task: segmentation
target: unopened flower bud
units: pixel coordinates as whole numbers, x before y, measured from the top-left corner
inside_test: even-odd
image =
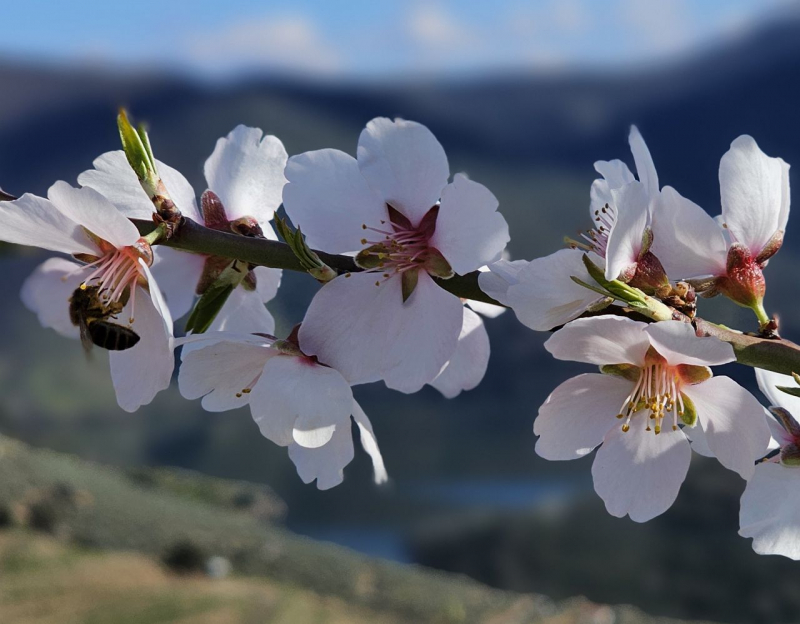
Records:
[[[726,276],[719,278],[716,285],[720,292],[741,306],[755,309],[761,306],[765,292],[766,286],[762,270],[758,263],[754,260],[748,248],[739,243],[733,243],[729,250],[727,258],[727,271]]]

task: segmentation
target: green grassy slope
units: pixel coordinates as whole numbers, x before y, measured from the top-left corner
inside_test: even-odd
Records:
[[[11,528],[0,534],[0,612],[6,614],[4,622],[281,622],[490,622],[501,624],[520,622],[657,622],[631,609],[602,607],[580,600],[557,605],[544,598],[494,590],[459,576],[371,559],[335,546],[298,537],[270,522],[281,514],[281,504],[264,487],[223,481],[183,472],[139,469],[134,473],[104,467],[50,451],[34,449],[7,438],[0,441],[0,509],[7,525],[21,524],[41,528],[58,538],[37,536],[27,530]],[[234,576],[222,581],[169,575],[157,562],[171,547],[188,540],[206,555],[223,555],[233,563]]]

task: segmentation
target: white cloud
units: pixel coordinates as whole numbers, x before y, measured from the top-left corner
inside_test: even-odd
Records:
[[[641,49],[646,49],[646,55],[660,54],[666,52],[674,52],[686,49],[693,43],[697,33],[685,0],[619,0],[618,11],[622,23],[628,27],[631,38]]]
[[[231,70],[254,69],[270,69],[291,70],[309,73],[326,74],[335,73],[343,69],[342,57],[338,50],[327,42],[311,19],[300,15],[280,15],[239,21],[223,26],[219,31],[195,33],[184,41],[184,46],[178,46],[177,53],[204,72],[215,73]]]

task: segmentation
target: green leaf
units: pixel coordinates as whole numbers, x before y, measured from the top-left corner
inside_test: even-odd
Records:
[[[234,289],[244,280],[248,273],[248,265],[240,261],[235,261],[222,271],[219,276],[206,290],[197,302],[188,319],[185,328],[187,332],[191,331],[196,334],[204,333],[210,326]]]
[[[129,163],[132,168],[136,173],[140,181],[148,179],[151,175],[157,179],[154,167],[151,161],[151,154],[145,146],[139,133],[133,127],[129,121],[125,110],[121,109],[117,118],[119,132],[124,152]]]
[[[777,386],[777,390],[778,389],[783,392],[796,397],[800,397],[800,387],[793,387]]]
[[[686,426],[694,427],[697,421],[697,411],[695,406],[691,399],[684,393],[681,393],[681,398],[683,402],[684,410],[678,412],[679,417]],[[679,409],[679,405],[675,405],[673,409]]]
[[[408,270],[402,274],[401,280],[402,282],[402,290],[403,302],[407,301],[414,291],[418,283],[419,274],[419,270]]]

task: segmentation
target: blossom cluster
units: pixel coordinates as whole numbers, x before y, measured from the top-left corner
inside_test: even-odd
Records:
[[[549,460],[579,459],[597,449],[591,469],[595,488],[610,514],[642,522],[664,513],[675,500],[689,468],[692,452],[714,458],[748,482],[741,503],[740,534],[752,538],[756,552],[800,558],[800,427],[791,414],[800,415],[800,399],[777,388],[797,392],[793,378],[757,368],[757,382],[773,407],[768,412],[753,395],[729,377],[713,375],[711,368],[737,360],[732,345],[698,331],[693,324],[698,298],[722,295],[755,312],[762,337],[777,337],[777,322],[766,314],[763,303],[766,287],[763,269],[781,246],[789,214],[789,166],[782,159],[765,156],[751,136],[738,137],[722,157],[719,170],[721,215],[715,218],[669,186],[661,187],[649,150],[635,126],[629,136],[637,176],[620,160],[596,162],[595,169],[602,176],[591,185],[590,216],[594,226],[577,240],[567,239],[568,248],[532,261],[499,261],[479,278],[484,291],[513,309],[521,322],[536,331],[556,330],[543,346],[557,359],[598,365],[600,372],[581,374],[559,385],[541,406],[534,423],[537,454]]]
[[[354,397],[353,386],[380,381],[393,390],[413,394],[429,384],[450,399],[480,383],[487,369],[490,347],[482,316],[495,317],[507,307],[531,330],[554,332],[544,346],[554,357],[600,367],[558,385],[540,408],[533,426],[538,454],[549,460],[575,459],[596,451],[592,469],[595,488],[611,514],[644,522],[666,511],[676,498],[694,452],[716,459],[748,482],[741,505],[741,534],[753,538],[756,551],[800,558],[800,453],[800,402],[792,378],[758,369],[758,383],[772,406],[770,411],[731,378],[712,374],[711,368],[737,360],[732,344],[697,330],[698,297],[721,295],[755,312],[761,337],[776,340],[778,325],[764,310],[765,266],[781,246],[789,214],[789,165],[764,154],[749,135],[736,139],[720,162],[721,215],[715,218],[670,187],[662,188],[647,146],[635,126],[629,135],[636,175],[620,160],[595,162],[599,175],[589,191],[591,228],[553,254],[530,261],[508,259],[509,229],[490,190],[459,172],[452,177],[445,151],[425,125],[380,117],[369,122],[358,139],[356,157],[331,148],[289,156],[279,138],[242,125],[218,141],[204,168],[206,188],[199,196],[182,174],[154,157],[145,131],[134,131],[123,114],[119,125],[124,149],[101,154],[73,185],[57,181],[44,198],[29,194],[0,204],[0,240],[39,247],[61,254],[44,262],[23,284],[22,300],[47,328],[107,351],[119,407],[132,413],[170,385],[179,349],[178,387],[182,395],[214,413],[247,406],[262,435],[287,450],[302,480],[325,490],[338,484],[354,455],[353,422],[380,484],[388,478],[371,422]],[[303,318],[288,335],[276,336],[276,323],[265,305],[279,294],[282,270],[252,262],[248,255],[220,255],[178,244],[182,227],[224,233],[244,248],[245,239],[277,242],[279,231],[304,268],[321,283]],[[482,291],[475,301],[446,285],[457,276],[474,276]],[[350,270],[334,270],[322,260],[329,253],[349,260]],[[281,206],[294,226],[275,216]],[[182,333],[174,321],[186,317]]]

